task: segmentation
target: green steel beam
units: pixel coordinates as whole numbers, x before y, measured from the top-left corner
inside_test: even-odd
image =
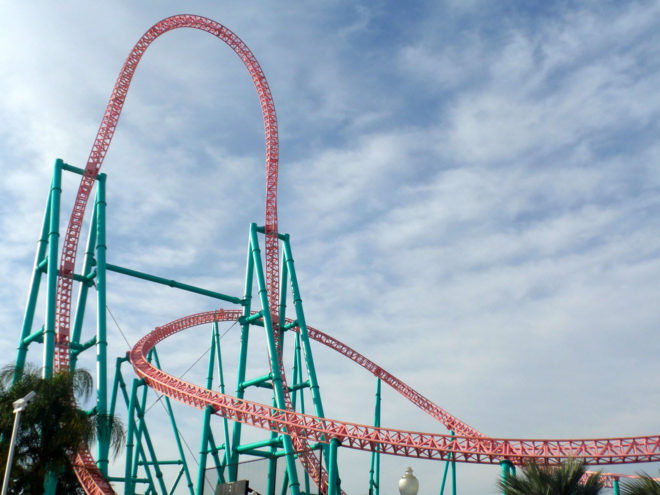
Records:
[[[303,381],[302,361],[301,350],[301,342],[300,333],[296,333],[295,336],[294,357],[293,370],[292,369],[293,383],[289,390],[293,391],[292,400],[292,404],[295,411],[296,407],[296,398],[299,394],[300,400],[300,412],[305,413],[304,394],[302,390],[303,388],[312,386],[309,380]],[[304,470],[304,476],[305,492],[310,493],[310,479],[308,473]],[[283,265],[286,266],[284,262],[284,255],[283,258]]]
[[[277,478],[277,457],[273,454],[276,454],[278,446],[272,445],[271,444],[270,449],[271,456],[268,461],[268,478],[267,495],[275,495],[276,484]],[[279,440],[277,432],[270,431],[270,441],[274,441]],[[273,398],[274,401],[274,395]]]
[[[207,405],[204,410],[203,426],[201,440],[196,493],[196,495],[203,495],[204,491],[205,478],[207,455],[208,453],[207,448],[209,433],[211,416],[214,411],[212,406]],[[216,342],[215,337],[212,332],[211,341],[211,347],[208,365],[206,387],[208,389],[212,389],[213,375],[216,346]]]
[[[218,452],[222,450],[224,451],[226,447],[225,444],[219,444],[221,445],[217,446],[214,445],[209,448],[207,448],[205,452],[208,454],[210,453],[211,454],[215,452]],[[212,437],[212,432],[211,435]]]
[[[268,374],[248,380],[242,382],[238,386],[244,389],[251,386],[258,386],[263,384],[268,381],[272,380],[273,374],[269,372]],[[271,387],[266,388],[272,388],[272,384]]]
[[[124,484],[125,495],[135,495],[135,488],[133,484],[133,480],[132,471],[134,443],[135,429],[135,421],[134,416],[137,400],[137,388],[140,380],[134,378],[127,412],[128,420],[126,439],[126,452],[125,463]]]
[[[225,394],[225,389],[220,340],[220,335],[218,322],[214,322],[213,327],[213,336],[216,342],[217,364],[219,380],[220,393]],[[224,466],[228,466],[230,460],[231,448],[229,440],[229,429],[228,420],[224,415],[222,419],[223,423],[223,430],[225,443],[224,444]],[[220,472],[220,478],[224,483],[224,468]]]
[[[178,282],[173,280],[122,267],[106,263],[106,270],[134,277],[175,288],[195,293],[239,305],[245,303],[242,299],[213,291]]]
[[[181,465],[183,464],[181,460],[157,460],[155,461],[140,461],[139,460],[138,465],[142,466],[147,465],[156,465],[154,464],[163,465]]]
[[[49,260],[47,274],[47,297],[44,348],[43,349],[43,378],[50,378],[53,373],[53,368],[55,348],[55,323],[56,303],[57,281],[58,272],[57,268],[59,235],[59,223],[62,171],[63,161],[60,159],[56,159],[50,194],[51,205],[50,210],[50,224],[48,236],[48,258]]]
[[[252,257],[254,261],[255,274],[257,278],[258,289],[258,293],[262,309],[264,310],[264,314],[263,318],[264,322],[270,365],[273,375],[272,379],[277,405],[281,409],[286,409],[286,405],[281,374],[279,366],[278,352],[274,336],[274,328],[269,309],[268,294],[257,235],[257,229],[256,224],[252,223],[250,233]],[[287,434],[285,429],[284,442],[283,447],[286,455],[287,471],[289,474],[289,487],[293,495],[299,495],[299,485],[294,456],[294,451],[291,439]]]
[[[85,170],[71,165],[63,162],[62,165],[62,169],[67,171],[70,172],[75,173],[79,175],[85,175]]]
[[[298,322],[299,321],[295,320],[291,322],[282,326],[281,328],[284,330],[288,330],[297,326],[298,326]]]
[[[160,468],[150,435],[148,431],[144,417],[148,388],[145,382],[140,385],[142,388],[142,398],[136,405],[135,410],[139,421],[139,425],[136,437],[136,442],[142,451],[143,462],[143,466],[148,472],[148,466],[152,465],[156,473],[156,478],[162,493],[168,492],[165,486],[162,472]],[[148,462],[146,454],[142,445],[142,440],[143,436],[146,444],[148,453],[153,462]],[[133,467],[133,476],[137,478],[138,462],[138,457],[136,457]]]
[[[275,438],[271,438],[267,440],[260,441],[238,446],[237,447],[237,452],[242,453],[251,450],[259,449],[265,447],[277,447],[281,448],[283,446],[283,442],[281,438],[277,437]]]
[[[298,391],[298,390],[311,387],[311,384],[309,380],[299,382],[287,388],[291,392]]]
[[[456,495],[457,493],[457,482],[456,467],[455,454],[451,452],[451,461],[452,483],[452,495]],[[452,430],[451,433],[452,437],[456,434]],[[515,474],[515,467],[513,467],[513,471]]]
[[[239,386],[245,380],[247,357],[249,338],[249,323],[241,323],[241,341],[237,374],[236,397],[240,399],[244,398],[244,390]],[[246,273],[243,312],[243,318],[246,319],[250,316],[252,295],[254,278],[254,262],[251,250],[251,235],[248,241],[248,248],[246,266]],[[237,447],[240,443],[242,424],[236,420],[233,425],[231,445],[231,453],[229,467],[229,482],[237,481],[238,465],[238,454]]]
[[[97,337],[93,337],[86,342],[82,344],[76,343],[70,343],[71,355],[76,356],[82,352],[96,345],[97,343]]]
[[[328,485],[328,495],[338,495],[341,493],[340,488],[340,483],[338,475],[337,456],[337,451],[340,441],[336,438],[332,438],[330,441],[329,456]]]
[[[91,280],[88,279],[88,283],[83,283],[80,285],[76,307],[73,327],[71,335],[70,348],[72,349],[71,356],[71,369],[74,371],[77,363],[78,352],[74,352],[75,345],[79,343],[81,335],[89,288]],[[98,205],[95,203],[90,225],[89,233],[84,257],[82,273],[83,277],[89,277],[92,273],[95,262],[94,255],[94,251],[96,246],[97,226]]]
[[[106,253],[107,249],[105,232],[106,188],[106,174],[101,173],[96,178],[98,182],[95,208],[96,212],[96,252],[97,274],[97,323],[96,346],[97,380],[97,409],[101,418],[107,418],[107,332],[106,309]],[[107,477],[108,471],[110,438],[108,428],[100,424],[97,433],[98,438],[97,445],[97,464],[102,474]],[[83,276],[87,276],[92,264],[90,260],[90,265],[84,267]]]
[[[179,482],[181,479],[184,473],[184,469],[183,468],[179,470],[179,472],[170,492],[169,491],[169,495],[173,495],[174,494]]]
[[[240,323],[253,323],[259,320],[263,317],[263,310],[260,311],[246,318],[240,317],[239,319]]]
[[[380,479],[380,447],[377,443],[371,455],[369,495],[379,495]],[[374,418],[374,427],[379,428],[381,424],[381,379],[377,378],[377,385]]]
[[[183,463],[183,467],[188,489],[191,495],[194,493],[194,489],[192,479],[190,475],[190,472],[183,449],[180,436],[180,432],[178,428],[169,397],[165,396],[164,399],[165,405],[175,438],[180,459]],[[153,348],[150,355],[155,365],[158,369],[162,369],[156,348]]]
[[[118,482],[122,483],[126,482],[124,477],[112,476],[108,476],[106,479],[109,481],[114,482]],[[135,483],[149,483],[150,481],[146,478],[136,478],[132,480]]]
[[[40,272],[45,273],[46,273],[48,265],[48,258],[46,255],[42,260],[36,267]]]
[[[301,297],[291,249],[288,234],[285,234],[283,242],[284,255],[288,269],[292,291],[295,311],[302,342],[304,352],[305,362],[309,378],[311,393],[316,415],[321,418],[325,417],[322,404],[319,390],[319,386],[315,370],[310,342],[309,340],[305,317],[302,305],[302,299]]]
[[[203,495],[204,491],[206,466],[207,454],[208,454],[207,445],[208,441],[211,415],[214,411],[212,405],[207,405],[204,411],[204,416],[201,442],[202,442],[200,449],[200,458],[199,462],[196,495]]]
[[[249,455],[257,457],[265,458],[269,459],[273,457],[273,456],[274,455],[269,452],[264,451],[256,449],[247,449],[241,451],[242,456],[243,455]],[[285,455],[287,454],[283,454],[281,455]]]
[[[118,392],[120,387],[126,404],[128,408],[129,399],[126,391],[126,387],[121,371],[121,367],[122,363],[128,361],[128,357],[125,356],[116,358],[115,372],[109,412],[109,415],[114,416],[115,411],[116,407],[116,403]]]
[[[500,462],[501,470],[501,477],[502,481],[505,481],[508,476],[515,475],[515,469],[513,465],[510,461],[506,460]],[[503,495],[507,495],[505,490],[502,491]]]
[[[22,343],[27,347],[32,342],[36,341],[42,343],[43,343],[43,337],[44,327],[42,324],[42,327],[38,330],[34,332],[22,340]]]
[[[307,329],[305,317],[292,252],[290,244],[290,239],[288,234],[282,235],[283,254],[288,270],[293,298],[294,306],[299,329],[299,333],[303,347],[305,362],[307,370],[314,411],[317,417],[324,419],[325,415],[320,394],[320,390],[314,364],[312,351]],[[326,464],[329,470],[329,455],[327,451],[328,446],[323,448],[326,450]]]
[[[136,461],[140,456],[145,463],[148,461],[140,442],[135,443],[135,430],[137,403],[137,388],[145,381],[134,378],[130,398],[126,392],[126,388],[120,373],[122,392],[127,405],[128,425],[127,431],[126,450],[124,485],[124,495],[135,495],[135,483],[140,479],[144,479],[131,474],[133,465],[133,457],[135,454]],[[144,470],[149,488],[147,492],[151,491],[156,494],[155,487],[150,469],[145,465]],[[120,359],[118,359],[116,364],[120,365]]]
[[[278,325],[280,332],[284,332],[286,324],[286,311],[287,289],[288,272],[287,265],[283,256],[282,256],[281,260],[280,273],[280,281],[279,304],[279,320]]]

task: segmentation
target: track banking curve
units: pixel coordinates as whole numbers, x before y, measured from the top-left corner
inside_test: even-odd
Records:
[[[381,428],[278,409],[268,405],[247,401],[180,380],[151,365],[147,360],[149,350],[166,338],[191,327],[218,321],[236,321],[243,313],[239,310],[217,310],[184,317],[157,328],[137,342],[130,353],[130,360],[137,375],[144,379],[152,389],[200,410],[210,404],[217,414],[230,419],[272,431],[293,433],[305,439],[327,443],[333,438],[340,440],[342,446],[372,452],[378,444],[381,453],[426,459],[445,460],[452,458],[460,462],[484,464],[498,464],[503,461],[521,464],[529,460],[552,463],[557,463],[568,458],[579,459],[590,465],[620,464],[660,461],[660,436],[583,439],[564,439],[550,440],[494,438],[484,436],[473,430],[479,436],[460,434],[452,435]],[[470,428],[425,398],[365,357],[339,341],[318,330],[308,327],[310,337],[351,359],[380,378],[449,428]]]
[[[327,492],[327,474],[307,446],[309,441],[327,442],[336,437],[347,447],[371,451],[378,445],[382,453],[430,459],[453,459],[463,462],[493,464],[506,460],[517,464],[534,459],[546,462],[558,462],[569,457],[579,458],[590,464],[615,464],[660,461],[660,436],[575,440],[539,440],[490,438],[451,415],[353,349],[321,331],[308,327],[309,336],[351,359],[381,379],[455,433],[455,436],[380,428],[296,413],[292,409],[282,361],[282,353],[278,352],[280,373],[285,394],[278,408],[228,396],[179,380],[151,366],[146,360],[146,352],[163,339],[187,328],[214,321],[234,321],[241,315],[241,311],[220,310],[186,317],[157,328],[139,341],[129,354],[134,370],[154,389],[184,403],[201,409],[211,404],[216,413],[237,421],[273,431],[286,432],[291,438],[299,459],[313,479],[321,479],[321,491]],[[177,28],[192,28],[205,31],[224,41],[241,59],[251,75],[260,100],[266,136],[266,210],[265,227],[266,241],[265,258],[269,311],[274,324],[279,321],[279,256],[277,210],[277,184],[279,149],[276,113],[269,86],[257,60],[245,44],[231,31],[215,21],[196,15],[177,15],[163,20],[151,27],[134,46],[123,65],[107,106],[82,177],[64,240],[57,287],[55,355],[52,362],[56,370],[69,368],[69,339],[73,277],[82,224],[89,197],[115,131],[132,78],[142,56],[150,44],[162,34]],[[92,494],[114,494],[108,481],[104,479],[88,449],[78,453],[75,463],[76,473],[86,492]],[[279,331],[274,331],[276,347],[280,351]]]

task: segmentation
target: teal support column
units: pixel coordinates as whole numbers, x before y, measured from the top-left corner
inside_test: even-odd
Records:
[[[46,319],[44,333],[43,366],[43,378],[50,378],[53,373],[53,369],[55,346],[55,322],[58,267],[59,223],[61,189],[62,167],[64,162],[60,159],[56,159],[50,194],[50,224],[48,238],[47,294]]]
[[[287,291],[288,271],[286,263],[284,256],[282,256],[282,259],[280,271],[280,287],[279,310],[279,327],[281,332],[285,328],[286,322],[286,303]]]
[[[315,369],[310,341],[309,340],[304,311],[292,254],[289,235],[286,234],[282,236],[284,257],[289,275],[297,323],[299,328],[309,380],[312,399],[315,414],[320,418],[325,417],[321,398],[319,385]],[[326,465],[329,470],[329,457],[326,446],[321,447],[326,453]]]
[[[280,493],[282,495],[286,495],[288,486],[288,479],[289,481],[288,475],[288,471],[285,470],[284,472],[282,486]]]
[[[178,282],[174,280],[165,278],[131,269],[107,263],[106,266],[106,270],[126,275],[175,288],[221,300],[236,304],[243,304],[240,298],[197,287],[191,285]]]
[[[251,250],[252,241],[250,235],[248,243],[248,249],[246,265],[246,274],[245,289],[243,307],[243,314],[244,322],[241,327],[241,341],[237,374],[236,397],[240,399],[244,398],[244,389],[241,385],[245,380],[249,334],[249,322],[245,321],[250,317],[253,282],[254,263]],[[228,475],[230,482],[237,481],[238,465],[238,453],[237,448],[240,444],[241,428],[241,422],[235,421],[233,427],[231,446],[231,454]]]
[[[302,358],[301,353],[301,342],[300,333],[296,333],[294,353],[294,361],[292,373],[293,381],[291,388],[292,392],[291,399],[293,409],[305,414],[305,410],[304,393],[303,389],[305,385],[309,386],[309,382],[303,382]],[[310,494],[310,481],[309,474],[304,470],[304,479],[305,493]],[[299,407],[297,408],[298,403],[297,398],[300,400]]]
[[[328,480],[329,485],[327,495],[340,495],[340,484],[338,476],[337,457],[337,451],[340,441],[336,438],[332,438],[330,442],[329,454],[328,465],[329,463]]]
[[[371,456],[370,476],[369,495],[379,495],[380,479],[380,445],[377,444],[374,449]],[[378,428],[380,427],[381,413],[381,379],[377,378],[377,383],[376,400],[374,418],[374,426]]]
[[[444,495],[444,491],[446,483],[447,476],[451,461],[448,459],[445,463],[445,466],[442,481],[440,490],[439,495]]]
[[[124,480],[124,495],[135,495],[135,486],[136,476],[134,476],[135,468],[139,457],[142,457],[148,482],[151,492],[156,493],[154,483],[148,465],[148,460],[142,448],[136,432],[136,423],[140,420],[135,418],[141,416],[140,409],[138,402],[137,391],[140,386],[144,386],[144,379],[134,379],[132,386],[130,398],[128,402],[127,420],[128,424],[126,440],[126,450]]]
[[[292,371],[292,382],[290,386],[291,394],[292,409],[297,410],[297,396],[303,397],[302,389],[298,387],[301,380],[299,376],[301,372],[300,368],[302,364],[301,360],[300,343],[300,338],[299,334],[296,334],[294,352],[294,359]]]
[[[452,495],[456,495],[457,491],[457,487],[456,466],[455,455],[456,454],[452,453],[451,457],[451,461],[452,483]],[[452,437],[456,434],[452,430],[451,433]],[[514,472],[515,474],[515,469]]]
[[[106,174],[98,174],[97,179],[98,187],[95,207],[96,211],[96,237],[97,243],[96,247],[97,263],[97,334],[96,338],[97,384],[97,412],[101,421],[99,425],[97,451],[98,458],[97,463],[103,475],[107,478],[108,470],[109,434],[108,425],[103,423],[107,420],[107,338],[106,305],[106,253],[107,249],[105,232],[106,188]]]
[[[203,427],[201,440],[198,473],[196,495],[203,495],[204,491],[205,474],[206,468],[208,439],[209,433],[211,416],[214,407],[207,405],[204,411]],[[207,372],[206,389],[212,389],[213,378],[213,374],[215,363],[216,344],[215,333],[217,326],[217,322],[214,324],[211,341],[211,347]]]
[[[318,417],[325,417],[321,400],[318,381],[313,360],[311,346],[309,340],[305,317],[302,305],[302,301],[299,288],[288,234],[283,236],[283,243],[284,253],[292,290],[294,307],[302,341],[306,365],[310,382],[310,387],[315,413]]]
[[[81,284],[79,290],[70,342],[72,346],[79,344],[81,335],[89,287],[91,280],[92,272],[95,262],[94,252],[96,247],[98,206],[95,204],[91,219],[89,232],[83,264],[83,270],[82,274],[88,281]],[[70,356],[71,369],[75,371],[78,355],[79,354],[72,349]]]
[[[132,474],[133,459],[135,443],[134,444],[135,428],[135,412],[137,400],[137,388],[141,380],[135,379],[133,381],[127,414],[128,418],[128,423],[126,439],[125,477],[124,495],[135,495],[135,488],[133,483]]]
[[[129,401],[126,391],[126,387],[121,372],[121,367],[122,363],[128,361],[128,357],[116,357],[115,372],[110,405],[109,414],[113,416],[116,408],[116,402],[118,394],[120,387],[126,403]]]
[[[503,482],[505,481],[507,477],[512,475],[514,468],[513,464],[510,461],[506,460],[500,462],[501,470],[501,478]],[[505,490],[502,491],[503,495],[507,495]]]
[[[144,469],[148,472],[148,465],[152,463],[158,483],[162,493],[167,493],[167,489],[165,485],[163,476],[150,435],[148,431],[144,417],[146,406],[146,402],[148,389],[147,384],[143,382],[138,386],[142,387],[142,398],[136,406],[135,411],[139,420],[139,425],[136,437],[136,443],[139,447],[139,451],[143,460]],[[138,463],[138,459],[135,458],[133,468],[133,477],[137,479]],[[143,437],[147,447],[147,452],[146,454],[144,451],[142,444]],[[147,453],[151,459],[151,463],[147,457]]]
[[[110,409],[110,414],[114,415],[117,393],[120,388],[128,413],[128,430],[126,448],[127,458],[130,454],[130,459],[126,458],[127,466],[130,473],[133,456],[141,458],[145,466],[146,479],[143,477],[141,481],[148,483],[149,487],[147,493],[156,493],[154,481],[147,463],[148,461],[144,452],[140,444],[135,448],[135,429],[134,416],[133,412],[137,409],[137,392],[135,391],[135,400],[131,402],[121,372],[121,364],[125,361],[129,360],[125,357],[116,359],[116,370]],[[133,477],[128,477],[124,476],[124,478],[114,478],[113,481],[123,481],[125,485],[124,495],[131,493],[130,490],[135,490],[135,485]],[[130,396],[133,397],[133,389]],[[135,388],[135,379],[133,384]]]
[[[273,375],[272,381],[278,408],[282,409],[286,409],[286,404],[282,381],[281,372],[279,366],[279,358],[274,337],[274,329],[269,309],[267,288],[266,283],[257,236],[257,225],[252,222],[250,231],[251,247],[252,256],[254,263],[255,274],[257,278],[258,290],[261,306],[264,311],[263,318],[265,332],[268,345],[268,350],[271,370]],[[289,485],[292,495],[299,495],[299,485],[294,456],[294,451],[291,439],[286,433],[283,437],[284,445],[284,451],[286,455],[287,471],[289,475]]]
[[[268,470],[268,495],[275,495],[277,476],[277,457],[274,455],[277,451],[277,447],[275,444],[278,438],[278,433],[271,431],[270,434],[270,441],[272,442],[269,449],[271,456],[269,459]],[[273,392],[271,402],[275,408],[275,396]]]
[[[614,495],[620,495],[620,489],[619,482],[619,478],[614,478],[613,481],[613,487]]]
[[[52,472],[48,472],[45,476],[44,483],[44,495],[55,495],[57,487],[58,482],[58,478],[56,474]]]
[[[205,476],[208,447],[208,440],[210,425],[210,418],[213,411],[213,406],[207,405],[204,411],[204,415],[202,435],[202,443],[200,449],[200,457],[197,482],[196,495],[203,495],[204,493]]]
[[[223,368],[221,351],[219,325],[216,321],[213,326],[213,333],[216,344],[217,362],[220,392],[225,395],[225,388]],[[224,468],[228,466],[230,462],[230,456],[231,450],[229,438],[229,427],[227,418],[223,416],[224,438],[225,443],[224,452],[223,469],[220,473],[219,481],[224,481]]]
[[[217,484],[221,484],[226,483],[226,479],[224,475],[224,462],[221,462],[218,454],[218,450],[226,448],[224,444],[219,447],[216,445],[212,431],[213,430],[209,430],[209,440],[210,446],[209,451],[211,454],[214,461],[215,467],[218,474]]]
[[[165,396],[164,399],[165,406],[176,441],[177,447],[185,476],[186,478],[188,490],[191,495],[194,493],[192,480],[190,474],[190,472],[182,446],[181,437],[174,415],[169,397]],[[155,365],[158,369],[162,369],[156,349],[154,347],[151,352],[151,356]]]
[[[279,317],[278,322],[272,322],[277,323],[276,330],[279,334],[279,350],[283,355],[284,349],[284,345],[285,331],[287,330],[286,323],[286,309],[287,287],[288,271],[285,260],[283,254],[280,261],[280,271],[279,304]]]
[[[43,272],[39,265],[44,261],[48,245],[48,239],[50,222],[51,192],[47,201],[42,226],[41,234],[36,251],[35,260],[29,292],[28,300],[26,306],[19,344],[13,380],[14,384],[19,379],[22,374],[25,364],[29,342],[25,342],[31,332],[41,280]]]

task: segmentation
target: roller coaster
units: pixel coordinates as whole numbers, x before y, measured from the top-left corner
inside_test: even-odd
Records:
[[[629,464],[660,461],[660,435],[614,438],[547,440],[497,438],[485,435],[443,409],[358,352],[328,334],[307,325],[289,235],[278,231],[277,190],[279,148],[277,119],[269,85],[259,63],[243,41],[231,31],[215,21],[197,15],[177,15],[158,22],[141,37],[122,66],[84,169],[57,160],[46,207],[16,359],[17,373],[24,369],[31,344],[43,344],[43,373],[46,378],[59,370],[74,369],[81,353],[93,348],[97,365],[95,414],[114,414],[122,398],[127,409],[127,436],[123,476],[109,474],[109,438],[100,430],[95,458],[87,448],[79,451],[73,464],[81,485],[88,494],[115,494],[112,484],[123,487],[125,493],[204,493],[208,457],[213,460],[218,484],[238,480],[240,458],[254,454],[269,460],[268,495],[275,495],[277,459],[285,461],[282,493],[311,494],[310,481],[316,486],[316,492],[331,495],[342,493],[336,460],[340,447],[365,451],[371,455],[370,495],[378,495],[380,454],[444,461],[447,467],[458,462],[500,465],[505,475],[529,460],[554,464],[573,457],[591,465]],[[233,296],[106,263],[106,175],[100,172],[137,66],[150,44],[166,32],[180,28],[200,29],[220,39],[236,53],[249,72],[259,97],[265,128],[266,162],[265,223],[250,225],[244,294]],[[382,381],[446,428],[446,434],[398,430],[380,426],[380,402],[376,404],[374,425],[365,425],[329,418],[325,415],[312,352],[311,341],[330,348],[361,366],[377,379],[379,393]],[[156,327],[137,342],[126,356],[117,357],[114,384],[108,387],[106,272],[114,272],[218,299],[225,308],[187,316]],[[203,412],[203,429],[196,480],[187,464],[174,418],[170,417],[180,458],[174,462],[158,460],[145,417],[146,387],[163,395],[171,414],[170,398]],[[205,386],[189,383],[162,370],[155,346],[169,337],[201,324],[212,326],[209,377]],[[227,321],[241,326],[241,343],[235,396],[225,393],[221,367],[219,324]],[[248,334],[257,327],[264,329],[270,371],[264,376],[247,377]],[[60,254],[58,245],[63,172],[81,175],[80,182]],[[83,320],[90,288],[95,288],[97,303],[96,334],[87,340],[82,339]],[[78,247],[88,202],[96,185],[85,258],[80,272],[75,272]],[[45,324],[37,330],[33,326],[40,285],[44,275],[46,288]],[[270,405],[245,399],[245,391],[253,387],[271,390],[273,399]],[[287,375],[283,356],[285,335],[294,335],[293,373]],[[267,440],[245,444],[241,433],[244,424],[266,431]],[[176,464],[179,473],[169,487],[161,469],[167,464]],[[128,361],[136,375],[128,392],[121,366]],[[223,442],[216,443],[210,417],[221,417]],[[618,493],[619,474],[606,474],[606,482]],[[212,388],[216,359],[220,373],[220,390]],[[312,400],[314,414],[304,412],[303,392]],[[293,313],[287,317],[287,297],[293,300]],[[72,301],[76,283],[78,298],[74,308]]]

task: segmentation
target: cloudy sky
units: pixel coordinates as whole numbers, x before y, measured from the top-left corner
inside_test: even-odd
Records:
[[[258,58],[270,84],[278,114],[281,152],[279,192],[280,231],[290,233],[308,322],[346,342],[456,416],[490,436],[554,438],[658,434],[660,388],[657,333],[660,316],[660,2],[523,2],[452,1],[407,3],[326,1],[298,6],[287,2],[117,2],[92,5],[81,2],[3,2],[0,6],[0,286],[0,346],[6,364],[13,359],[54,158],[83,167],[119,69],[133,44],[154,22],[177,13],[203,14],[227,26],[242,38]],[[150,47],[138,69],[104,167],[108,180],[108,262],[240,296],[249,222],[264,222],[264,136],[258,99],[245,68],[229,48],[205,32],[180,30],[165,34]],[[187,314],[216,308],[214,301],[110,274],[108,304],[118,323],[109,328],[112,359],[128,350],[119,326],[131,344],[153,327]],[[313,348],[327,415],[364,423],[372,422],[375,379],[317,345]],[[420,479],[420,495],[437,493],[443,465],[384,457],[381,494],[396,494],[396,481],[410,464]],[[199,329],[162,347],[161,360],[172,373],[183,374],[208,348],[208,329]],[[383,425],[443,433],[444,429],[388,389],[383,392]],[[369,457],[340,451],[342,485],[350,494],[367,492]],[[458,465],[459,493],[494,493],[498,468]],[[229,392],[233,390],[238,331],[227,326],[223,346]],[[179,408],[191,451],[198,452],[198,413]],[[68,175],[64,184],[62,227],[68,217],[78,181]],[[254,375],[265,368],[262,339],[254,332]],[[202,382],[206,366],[203,358],[185,377]],[[657,472],[656,465],[606,469]],[[163,439],[163,452],[175,447]],[[37,345],[30,358],[41,359]]]

